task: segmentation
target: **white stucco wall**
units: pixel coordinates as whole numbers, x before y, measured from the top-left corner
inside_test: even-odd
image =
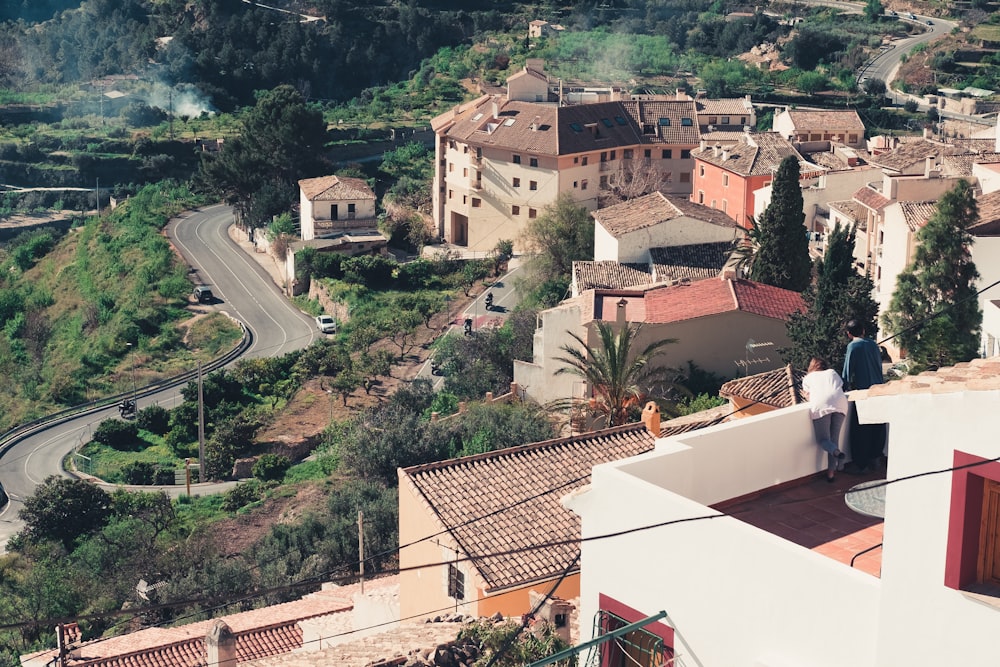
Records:
[[[629,260],[619,259],[620,256],[618,239],[610,233],[599,223],[595,223],[594,241],[594,261],[616,261],[625,262],[642,260]]]
[[[856,191],[874,178],[871,168],[867,167],[846,171],[831,172],[818,179],[810,179],[802,182],[803,210],[805,216],[804,225],[808,231],[826,232],[827,230],[820,228],[819,218],[828,218],[830,214],[829,202],[850,200]],[[769,185],[754,191],[754,219],[759,219],[764,210],[770,205],[773,187]]]
[[[882,233],[882,243],[875,248],[875,269],[872,276],[875,284],[874,297],[879,306],[879,313],[887,312],[896,288],[899,274],[908,266],[912,258],[914,236],[904,219],[899,203],[886,207],[882,224],[875,234]],[[891,342],[888,346],[893,360],[898,359],[899,351]],[[888,332],[880,331],[879,339],[883,337]]]
[[[539,317],[542,326],[536,330],[533,340],[533,362],[514,361],[514,380],[524,391],[526,396],[543,405],[561,399],[582,397],[583,384],[579,377],[569,374],[554,374],[564,365],[554,359],[565,355],[560,348],[564,345],[578,345],[568,333],[570,330],[583,338],[585,329],[581,321],[581,311],[578,304],[568,304],[540,312]]]
[[[994,164],[973,164],[972,171],[972,175],[977,179],[984,195],[995,191],[1000,190],[1000,165]]]
[[[672,220],[621,235],[618,240],[618,257],[609,259],[616,259],[620,262],[643,262],[649,260],[649,248],[720,242],[734,241],[738,234],[736,227],[728,227],[709,223],[686,216],[683,216]]]
[[[649,615],[665,609],[676,632],[675,649],[683,664],[716,667],[807,665],[813,666],[876,665],[879,579],[729,517],[690,521],[605,539],[587,539],[629,528],[719,514],[705,505],[816,472],[822,467],[806,406],[798,406],[660,441],[654,453],[595,468],[590,489],[563,501],[582,517],[581,637],[589,636],[600,593]]]
[[[978,269],[980,276],[976,283],[977,290],[982,289],[1000,280],[1000,237],[975,237],[972,249],[972,259]],[[997,309],[989,302],[1000,299],[1000,284],[984,291],[979,297],[980,307],[984,314],[983,329],[983,349],[986,350],[986,344],[990,335],[995,339],[1000,340],[1000,322],[995,323],[991,317],[990,323],[991,329],[987,330],[986,313]]]

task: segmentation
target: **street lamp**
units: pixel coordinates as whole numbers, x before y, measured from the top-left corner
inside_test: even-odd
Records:
[[[128,342],[127,345],[129,347],[131,356],[131,369],[133,385],[133,396],[132,403],[133,411],[136,411],[137,407],[137,391],[135,369],[135,347],[132,342]]]

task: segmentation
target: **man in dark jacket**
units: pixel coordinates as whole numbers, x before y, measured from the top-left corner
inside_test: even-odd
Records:
[[[874,385],[883,383],[882,363],[881,352],[876,343],[870,339],[864,337],[865,332],[864,325],[855,319],[846,324],[846,333],[850,336],[851,340],[847,347],[842,376],[845,390],[856,390],[867,389]],[[852,400],[849,411],[850,417],[849,437],[852,460],[845,468],[845,472],[853,474],[862,474],[873,472],[877,461],[881,456],[884,448],[886,432],[885,424],[859,424],[856,407]]]

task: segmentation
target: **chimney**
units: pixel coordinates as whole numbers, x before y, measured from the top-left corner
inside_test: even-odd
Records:
[[[701,152],[704,152],[707,148],[707,141],[703,138],[701,138],[699,144],[699,148]]]
[[[617,302],[616,324],[620,325],[624,325],[626,322],[626,313],[627,301],[624,297]]]
[[[660,412],[659,408],[655,402],[649,400],[642,411],[641,419],[647,430],[656,438],[660,437]]]
[[[728,148],[726,148],[721,151],[721,155],[722,161],[726,161],[728,160],[730,156],[730,152]]]
[[[935,157],[934,154],[926,156],[925,161],[925,178],[930,179],[933,170],[935,165]]]
[[[492,103],[492,116],[494,120],[498,119],[499,109],[498,104],[495,100]]]
[[[521,399],[519,384],[516,382],[510,382],[510,392],[514,401],[517,401]]]
[[[205,639],[207,654],[207,664],[222,667],[236,667],[237,659],[236,638],[227,624],[222,619],[216,619],[212,625]]]
[[[716,144],[713,148],[713,156],[717,158],[720,156],[721,150],[721,146],[720,144]]]
[[[539,124],[540,120],[540,116],[535,116],[530,126],[531,131],[537,131],[538,129]]]

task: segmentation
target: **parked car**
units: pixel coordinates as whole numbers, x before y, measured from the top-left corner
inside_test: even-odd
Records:
[[[929,26],[933,26],[934,24],[932,20],[927,20],[926,23]]]
[[[315,318],[316,324],[319,330],[324,333],[333,333],[337,331],[337,323],[335,319],[328,315],[320,315]]]
[[[193,296],[199,303],[214,303],[215,298],[211,289],[208,286],[201,285],[194,287]]]

